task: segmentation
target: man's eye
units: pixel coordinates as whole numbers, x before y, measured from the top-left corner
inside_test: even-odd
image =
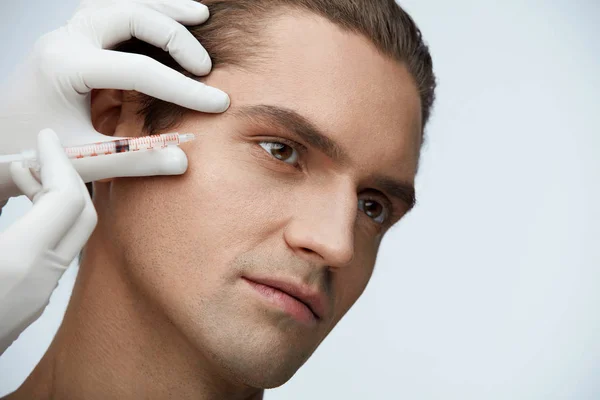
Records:
[[[378,202],[374,200],[368,199],[359,199],[358,204],[358,208],[362,211],[369,217],[379,224],[383,224],[387,219],[389,213],[385,206]]]
[[[277,159],[293,166],[297,166],[299,157],[298,151],[294,148],[286,144],[278,142],[270,142],[264,141],[259,143],[262,148],[272,156]]]

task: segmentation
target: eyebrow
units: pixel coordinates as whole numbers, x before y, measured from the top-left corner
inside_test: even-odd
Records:
[[[271,105],[254,105],[252,106],[246,106],[236,110],[233,114],[237,116],[271,125],[275,125],[281,127],[300,138],[316,149],[320,151],[335,162],[342,165],[347,164],[350,158],[344,149],[337,143],[326,135],[313,123],[308,119],[295,111],[287,108]],[[380,189],[388,195],[404,203],[408,206],[407,212],[411,210],[416,204],[416,197],[414,185],[412,183],[400,181],[384,176],[376,176],[374,182]]]
[[[413,184],[407,182],[399,181],[386,177],[376,177],[375,180],[376,186],[380,187],[382,191],[406,204],[408,207],[406,211],[407,212],[413,209],[416,204],[416,192]]]

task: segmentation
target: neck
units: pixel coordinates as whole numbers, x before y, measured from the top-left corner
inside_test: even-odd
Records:
[[[78,398],[93,399],[122,398],[131,399],[154,398],[237,399],[260,400],[263,396],[263,390],[249,387],[226,378],[226,372],[210,362],[200,349],[193,347],[169,320],[165,314],[138,291],[128,278],[117,259],[110,257],[108,249],[96,236],[93,246],[88,245],[63,322],[49,349],[28,379],[11,398],[24,398],[55,399],[72,398],[75,392]]]

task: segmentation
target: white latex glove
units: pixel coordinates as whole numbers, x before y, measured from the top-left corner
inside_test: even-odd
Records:
[[[34,201],[34,209],[0,235],[0,354],[4,351],[30,323],[40,315],[63,272],[84,245],[96,224],[96,214],[79,174],[86,182],[113,177],[182,174],[187,168],[187,159],[181,149],[174,147],[159,151],[128,153],[86,159],[69,162],[51,133],[42,133],[36,147],[36,136],[41,129],[51,127],[57,131],[63,146],[70,146],[112,139],[95,132],[90,121],[90,89],[110,88],[137,91],[199,111],[210,112],[224,112],[229,104],[229,97],[219,90],[205,86],[146,57],[104,50],[133,36],[166,49],[186,69],[196,75],[207,74],[211,67],[210,59],[200,44],[178,23],[195,24],[205,21],[208,16],[207,9],[190,0],[85,0],[67,25],[42,37],[36,44],[34,51],[18,73],[0,93],[0,154],[10,154],[37,147],[42,164],[41,178],[42,185],[18,164],[0,164],[0,208],[8,197],[24,193]]]
[[[33,207],[28,213],[0,234],[0,354],[4,352],[25,328],[40,316],[63,273],[85,244],[97,224],[97,215],[85,185],[65,154],[57,136],[52,130],[46,129],[39,133],[37,149],[41,168],[40,172],[41,184],[32,175],[29,169],[21,167],[21,163],[12,163],[10,169],[12,177],[21,190],[33,201]]]
[[[9,87],[0,92],[0,155],[17,153],[35,147],[36,133],[45,128],[55,129],[64,147],[114,139],[97,133],[91,124],[90,111],[90,93],[92,89],[108,88],[138,91],[192,109],[205,112],[223,112],[229,107],[229,98],[225,93],[189,78],[145,56],[105,50],[134,36],[166,50],[186,69],[196,75],[206,75],[212,67],[211,60],[205,50],[182,24],[196,24],[204,22],[209,16],[208,8],[192,0],[93,0],[86,0],[67,25],[45,35],[39,39],[32,54],[19,69],[19,73],[8,82]],[[86,159],[77,163],[76,168],[85,182],[112,177],[183,174],[188,164],[184,152],[175,147],[164,151],[132,153]],[[21,194],[10,177],[9,164],[0,164],[0,203],[9,197]]]

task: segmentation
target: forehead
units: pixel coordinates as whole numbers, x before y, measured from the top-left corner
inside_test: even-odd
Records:
[[[261,104],[276,105],[294,110],[313,122],[317,127],[347,150],[355,164],[360,167],[384,169],[390,174],[393,167],[406,179],[411,179],[415,173],[421,141],[421,116],[419,95],[412,78],[404,65],[380,53],[366,37],[343,30],[324,18],[311,14],[292,12],[271,20],[264,30],[261,40],[264,44],[252,51],[259,52],[261,62],[248,70],[231,69],[227,67],[216,70],[209,76],[207,83],[218,87],[229,93],[232,99],[232,108]]]

